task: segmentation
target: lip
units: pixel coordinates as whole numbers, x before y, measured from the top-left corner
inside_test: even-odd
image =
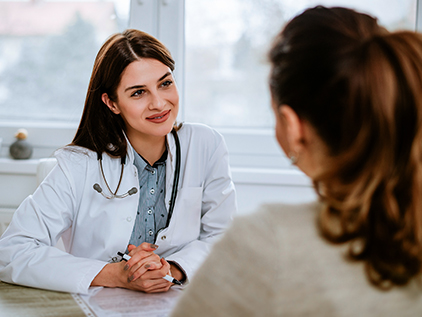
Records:
[[[147,121],[155,123],[160,123],[164,122],[169,118],[171,111],[172,110],[168,110],[152,115],[146,118]]]

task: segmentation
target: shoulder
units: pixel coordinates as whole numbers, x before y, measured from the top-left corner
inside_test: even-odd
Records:
[[[276,225],[282,222],[299,220],[303,220],[305,218],[313,218],[316,214],[322,207],[322,203],[316,200],[305,203],[294,204],[282,203],[263,204],[254,212],[264,219],[271,220],[272,224]]]
[[[210,159],[213,157],[221,157],[228,154],[228,150],[226,144],[223,137],[219,132],[212,128],[206,125],[197,123],[184,123],[178,132],[180,143],[185,153],[196,153],[203,158],[207,157]]]
[[[78,146],[72,146],[68,145],[56,151],[54,155],[57,160],[59,166],[63,169],[69,169],[86,168],[90,161],[96,161],[97,157],[95,152],[86,148]]]
[[[223,139],[222,135],[214,129],[204,124],[196,123],[183,123],[183,124],[179,131],[178,130],[178,135],[182,138],[191,139],[189,140],[197,141],[203,140],[210,141],[221,142]]]
[[[233,222],[230,232],[231,239],[241,242],[250,239],[252,244],[257,241],[256,237],[264,237],[268,241],[264,244],[269,247],[275,247],[281,243],[277,240],[281,239],[285,232],[299,226],[313,226],[315,217],[322,206],[320,202],[315,201],[299,204],[284,204],[278,203],[268,204],[264,204],[258,207],[255,211],[250,214],[236,217]],[[271,235],[274,239],[268,239]]]

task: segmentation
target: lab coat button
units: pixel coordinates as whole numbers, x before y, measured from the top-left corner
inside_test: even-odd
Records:
[[[161,238],[162,240],[166,240],[166,236],[162,236]]]
[[[126,220],[129,222],[131,222],[132,218],[131,217],[127,217]]]

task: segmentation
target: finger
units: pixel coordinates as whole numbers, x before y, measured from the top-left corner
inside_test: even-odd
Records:
[[[172,275],[170,269],[170,264],[163,258],[161,258],[160,261],[162,265],[161,269],[160,270],[162,274],[167,275],[167,274]]]
[[[149,253],[151,254],[145,255],[137,261],[135,261],[139,258],[136,256],[129,260],[134,260],[132,261],[127,261],[130,266],[129,272],[133,274],[138,268],[143,267],[146,269],[151,269],[149,270],[157,269],[161,268],[162,264],[161,265],[160,257],[154,253]]]
[[[151,243],[143,242],[145,243],[140,244],[139,246],[134,248],[134,245],[128,245],[128,248],[130,254],[133,250],[134,253],[141,251],[155,251],[158,247],[159,246]]]
[[[143,291],[148,293],[157,292],[161,292],[168,291],[168,290],[172,285],[173,284],[161,278],[157,279],[140,280],[138,281]]]
[[[132,244],[128,244],[128,249],[129,253],[128,254],[133,259],[130,259],[127,267],[129,268],[135,263],[139,261],[143,258],[147,257],[147,256],[158,248],[158,246],[154,244],[146,243],[145,242],[143,243],[137,247],[136,247]]]
[[[135,281],[143,276],[147,273],[157,271],[155,270],[150,271],[148,268],[150,266],[146,265],[145,265],[138,267],[132,274],[132,272],[128,274],[129,277],[127,278],[131,281]],[[154,278],[158,278],[154,275],[149,275],[149,277],[145,277],[144,279]]]
[[[149,270],[142,274],[142,279],[145,280],[154,280],[160,279],[164,280],[163,277],[169,274],[170,268],[170,264],[162,258],[160,261],[162,266],[158,269],[154,270]]]
[[[151,251],[147,251],[141,250],[142,251],[137,250],[139,251],[132,251],[128,254],[132,257],[127,261],[127,265],[125,266],[126,270],[130,268],[136,263],[140,262],[149,257],[152,255],[155,255],[155,253]],[[159,258],[156,254],[157,258],[158,260]]]
[[[160,261],[158,256],[154,254],[149,257],[142,260],[142,261],[138,262],[131,267],[128,273],[131,281],[134,281],[144,274],[149,270],[154,270],[161,269],[162,265]]]

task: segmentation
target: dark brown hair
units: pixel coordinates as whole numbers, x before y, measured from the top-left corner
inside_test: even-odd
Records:
[[[319,226],[324,237],[335,243],[350,242],[349,255],[351,259],[365,261],[369,281],[381,288],[406,284],[414,277],[420,277],[422,262],[422,35],[410,31],[390,32],[378,25],[376,18],[344,8],[327,8],[319,6],[308,10],[291,20],[277,37],[269,54],[272,67],[270,78],[270,89],[274,100],[278,105],[287,104],[303,119],[310,123],[328,148],[330,165],[323,177],[314,180],[316,188],[326,203],[319,217]]]
[[[116,91],[121,79],[121,76],[126,67],[131,63],[142,58],[150,58],[158,60],[174,71],[174,62],[169,51],[162,43],[147,33],[137,30],[129,29],[124,32],[112,35],[103,45],[99,51],[95,60],[86,98],[82,117],[77,132],[71,144],[85,147],[100,154],[105,152],[112,156],[119,157],[125,157],[127,150],[127,143],[124,135],[125,125],[123,120],[120,115],[114,114],[103,102],[101,98],[103,93],[107,93],[109,97],[112,101],[116,101],[117,96]]]

